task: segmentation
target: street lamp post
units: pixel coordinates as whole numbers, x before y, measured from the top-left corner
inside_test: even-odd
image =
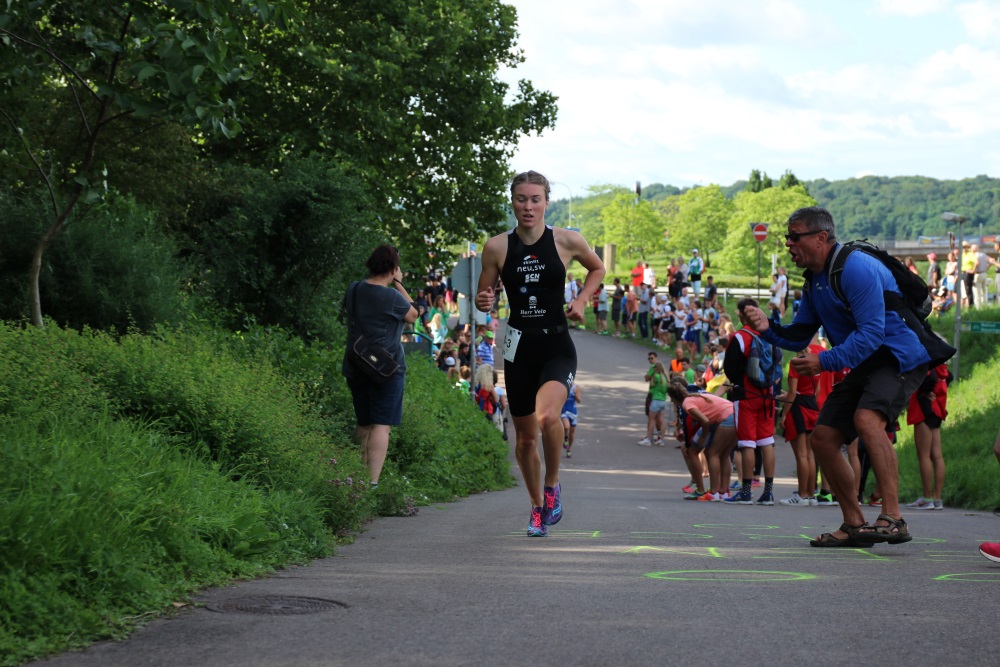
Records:
[[[572,203],[573,197],[571,188],[565,183],[554,181],[550,181],[550,183],[556,185],[560,185],[567,188],[569,195],[568,220],[566,226],[568,228],[573,226],[573,222]]]
[[[941,216],[944,221],[958,224],[958,247],[956,281],[956,303],[954,337],[955,354],[952,360],[952,372],[955,379],[959,379],[959,358],[961,323],[961,310],[962,294],[967,290],[962,273],[962,242],[964,238],[962,230],[962,226],[967,217],[950,212],[945,212]]]

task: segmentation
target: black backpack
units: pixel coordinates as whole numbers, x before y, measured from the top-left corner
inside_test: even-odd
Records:
[[[935,367],[951,358],[958,351],[933,331],[926,319],[932,311],[932,300],[926,282],[918,275],[912,272],[898,259],[864,239],[846,242],[836,249],[828,264],[828,281],[837,298],[849,309],[848,303],[842,292],[841,277],[847,258],[854,252],[861,251],[877,259],[890,270],[903,296],[891,290],[884,291],[886,308],[898,313],[907,325],[917,336],[931,358],[931,367]],[[811,275],[807,270],[804,275],[808,289]]]

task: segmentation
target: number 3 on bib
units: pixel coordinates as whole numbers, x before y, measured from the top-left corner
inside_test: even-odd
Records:
[[[516,352],[522,333],[520,330],[507,326],[505,332],[502,350],[502,357],[507,362],[514,362]]]

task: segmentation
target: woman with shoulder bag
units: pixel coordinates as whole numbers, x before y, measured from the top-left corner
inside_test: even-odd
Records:
[[[352,283],[345,296],[344,306],[348,316],[348,341],[341,370],[351,392],[356,418],[355,442],[361,449],[363,462],[367,465],[373,489],[377,486],[386,455],[391,427],[401,423],[403,390],[406,367],[401,340],[404,325],[415,323],[418,313],[403,285],[398,249],[385,243],[374,250],[365,264],[370,274],[365,280]],[[399,366],[396,372],[386,379],[373,379],[352,357],[352,345],[362,335],[366,343],[383,348]]]

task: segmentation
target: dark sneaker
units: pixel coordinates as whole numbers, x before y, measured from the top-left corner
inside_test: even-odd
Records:
[[[547,526],[543,523],[542,518],[543,508],[539,507],[533,507],[531,511],[527,533],[528,536],[537,537],[542,537],[547,535]]]
[[[734,505],[753,505],[753,500],[751,494],[748,492],[745,493],[741,491],[731,495],[731,496],[723,501],[727,504]]]
[[[769,492],[765,492],[756,500],[756,504],[761,505],[773,506],[775,503],[773,493]]]
[[[817,506],[833,506],[838,504],[835,500],[832,494],[828,493],[817,492],[815,498]]]
[[[558,482],[556,487],[544,487],[543,491],[544,495],[544,504],[542,510],[542,523],[548,526],[554,525],[560,521],[562,517],[562,507],[560,499],[561,486]]]

